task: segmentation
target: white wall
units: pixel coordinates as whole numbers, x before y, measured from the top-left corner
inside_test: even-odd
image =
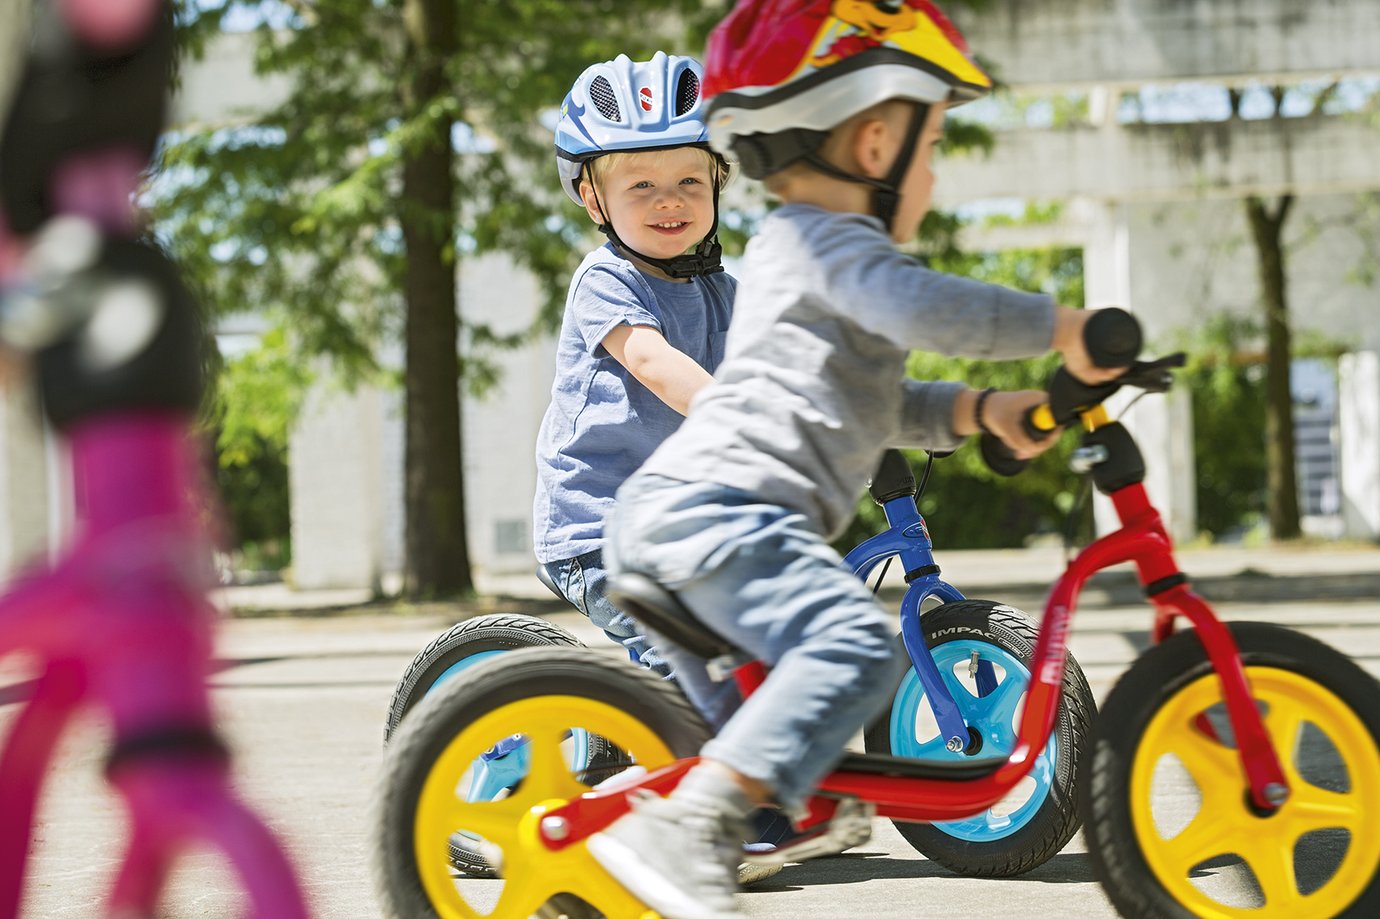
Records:
[[[1369,351],[1342,356],[1339,368],[1342,512],[1346,536],[1354,538],[1380,540],[1380,354]]]
[[[1180,80],[1190,76],[1205,79],[1236,80],[1249,76],[1333,75],[1374,69],[1380,40],[1380,4],[1368,0],[1059,0],[997,0],[975,11],[956,6],[949,10],[972,46],[988,60],[999,62],[999,74],[1006,83],[1031,87],[1059,87],[1106,83],[1134,84]]]
[[[476,577],[482,589],[490,576],[531,572],[535,565],[532,549],[531,522],[535,483],[535,442],[538,425],[549,401],[555,361],[555,339],[545,337],[504,357],[501,383],[482,398],[464,395],[463,420],[464,454],[470,550]],[[534,279],[500,253],[463,261],[460,274],[461,311],[470,321],[491,323],[500,335],[523,330],[535,319],[542,296]]]
[[[384,399],[381,390],[362,386],[350,393],[327,381],[310,391],[289,440],[293,566],[293,584],[300,589],[380,586],[383,572],[386,481],[383,475],[383,437]]]
[[[290,448],[294,583],[301,588],[376,587],[400,576],[404,562],[404,434],[401,390],[366,386],[345,392],[325,374],[313,390],[292,435]],[[494,586],[496,578],[532,571],[531,514],[535,480],[534,452],[536,431],[546,406],[554,373],[554,340],[546,338],[497,357],[503,368],[500,384],[481,397],[462,392],[462,427],[469,547],[474,575],[482,590]],[[501,254],[463,261],[460,273],[460,305],[467,322],[488,322],[500,336],[522,331],[534,320],[541,299],[534,279]],[[399,348],[385,348],[383,363],[393,367],[402,360]]]
[[[1131,296],[1152,340],[1167,338],[1174,331],[1197,328],[1206,310],[1260,318],[1260,292],[1255,253],[1243,202],[1235,199],[1131,205],[1127,211],[1131,237]],[[1373,207],[1367,211],[1353,194],[1297,198],[1284,227],[1291,317],[1296,334],[1313,332],[1369,350],[1380,348],[1380,285],[1352,276],[1368,260],[1380,267],[1380,225],[1376,225]]]

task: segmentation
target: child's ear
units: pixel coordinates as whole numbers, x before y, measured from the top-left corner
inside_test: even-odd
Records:
[[[872,178],[883,179],[888,173],[891,165],[892,147],[892,131],[885,120],[878,118],[868,118],[857,125],[851,143],[853,156],[863,174]]]
[[[596,224],[603,225],[605,221],[593,185],[587,180],[582,180],[579,189],[585,207],[589,216]]]

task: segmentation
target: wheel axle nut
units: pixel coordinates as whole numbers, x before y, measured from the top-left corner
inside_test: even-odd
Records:
[[[541,824],[541,828],[544,834],[551,839],[559,841],[565,839],[569,833],[569,826],[568,821],[563,818],[554,816],[550,816],[542,819]]]
[[[956,753],[960,752],[964,749],[965,745],[962,739],[956,736],[950,738],[946,744],[946,749],[951,752]]]
[[[1288,788],[1280,783],[1272,782],[1266,784],[1263,790],[1264,797],[1269,804],[1274,807],[1278,807],[1285,803],[1289,796]]]

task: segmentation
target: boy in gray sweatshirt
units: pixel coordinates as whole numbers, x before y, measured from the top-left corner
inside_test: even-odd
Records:
[[[666,800],[651,795],[588,844],[608,872],[667,919],[718,919],[733,915],[734,870],[743,817],[755,806],[773,802],[794,815],[842,754],[848,738],[884,705],[898,674],[890,618],[828,544],[848,524],[861,486],[889,446],[953,449],[979,430],[992,432],[1025,459],[1054,442],[1033,442],[1021,431],[1021,415],[1043,399],[1043,392],[975,392],[959,383],[923,383],[905,378],[906,355],[912,349],[1003,360],[1059,350],[1075,376],[1098,383],[1117,373],[1094,368],[1081,342],[1086,312],[1059,307],[1048,298],[933,272],[897,250],[895,243],[913,238],[929,205],[934,180],[929,166],[947,108],[990,89],[990,79],[972,63],[956,30],[926,0],[905,0],[885,30],[868,32],[837,18],[830,0],[793,4],[743,0],[712,36],[705,67],[711,142],[783,201],[747,248],[723,363],[692,403],[687,420],[620,489],[606,528],[609,570],[645,573],[673,592],[703,624],[772,667],[763,686],[746,700],[702,751],[703,760]],[[716,698],[704,661],[667,646],[683,689],[704,709]],[[712,724],[725,714],[706,710]]]

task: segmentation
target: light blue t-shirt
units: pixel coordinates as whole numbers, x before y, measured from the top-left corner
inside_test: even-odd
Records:
[[[606,245],[588,254],[575,274],[568,293],[559,341],[551,402],[541,424],[536,445],[537,487],[534,508],[534,550],[542,564],[570,558],[601,547],[604,521],[619,487],[680,424],[684,418],[640,383],[601,346],[605,337],[619,325],[647,326],[658,330],[670,344],[712,373],[722,360],[737,282],[725,272],[696,278],[685,284],[649,277]]]

